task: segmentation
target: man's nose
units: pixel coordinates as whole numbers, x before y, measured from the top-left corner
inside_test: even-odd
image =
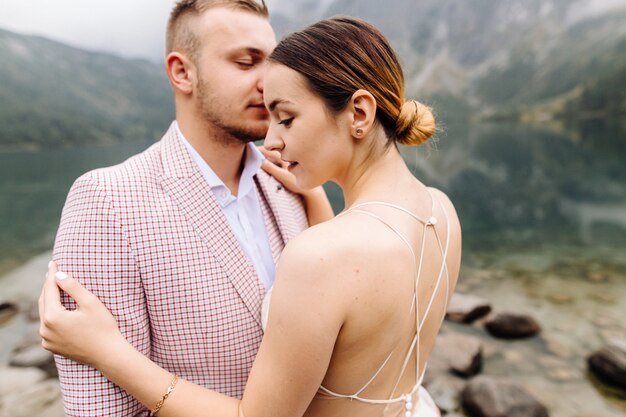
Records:
[[[257,81],[256,87],[258,91],[263,92],[263,79],[264,71],[259,71],[259,75]]]

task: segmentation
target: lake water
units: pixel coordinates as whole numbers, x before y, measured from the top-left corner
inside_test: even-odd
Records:
[[[447,192],[456,206],[463,226],[466,263],[476,254],[511,253],[557,247],[578,248],[584,252],[626,247],[626,127],[606,124],[588,125],[568,133],[550,128],[494,124],[473,125],[456,123],[446,126],[436,142],[427,147],[403,149],[406,159],[418,178]],[[82,173],[93,168],[112,165],[149,146],[149,142],[133,142],[97,147],[0,153],[0,272],[13,268],[32,256],[51,247],[65,197],[74,179]],[[336,187],[328,187],[336,209],[341,208],[341,197]]]
[[[464,257],[459,289],[488,298],[496,311],[511,310],[532,314],[543,326],[542,337],[514,343],[497,341],[489,337],[480,326],[469,326],[464,330],[482,339],[486,349],[484,370],[492,374],[507,375],[525,382],[549,406],[552,416],[621,416],[626,410],[624,394],[606,389],[586,373],[585,356],[613,337],[626,338],[626,217],[626,128],[623,122],[605,123],[596,122],[574,127],[449,123],[431,146],[403,149],[404,156],[418,178],[445,191],[455,204],[464,230]],[[51,248],[65,197],[74,179],[87,170],[117,163],[149,146],[150,142],[134,142],[106,146],[0,153],[0,275]],[[336,210],[342,207],[339,189],[329,185],[328,190]]]

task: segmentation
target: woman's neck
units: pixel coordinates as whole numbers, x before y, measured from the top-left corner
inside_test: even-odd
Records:
[[[399,188],[410,181],[414,181],[414,177],[410,172],[401,155],[395,146],[391,146],[379,157],[372,161],[365,160],[356,167],[348,170],[349,174],[339,185],[342,189],[345,203],[345,207],[349,207],[356,202],[361,201],[377,199],[379,200],[391,198]]]

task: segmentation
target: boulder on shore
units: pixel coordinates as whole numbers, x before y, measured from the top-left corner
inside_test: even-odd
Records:
[[[613,340],[599,350],[591,354],[587,359],[588,365],[590,370],[603,381],[618,388],[626,390],[626,340]]]
[[[471,417],[549,417],[547,408],[521,386],[513,382],[497,378],[486,376],[478,376],[471,380],[461,394],[462,404]]]
[[[8,322],[18,314],[18,310],[17,306],[13,303],[7,302],[0,303],[0,326]]]
[[[485,327],[492,336],[504,339],[515,339],[531,337],[541,332],[541,327],[532,317],[525,315],[513,313],[499,313],[494,317],[485,322]]]
[[[445,333],[438,336],[429,361],[429,367],[451,372],[462,377],[469,377],[479,373],[482,366],[482,345],[479,339],[475,337],[458,333]]]
[[[492,309],[488,301],[473,295],[454,293],[451,298],[446,314],[445,319],[450,321],[462,323],[470,323],[489,314]]]

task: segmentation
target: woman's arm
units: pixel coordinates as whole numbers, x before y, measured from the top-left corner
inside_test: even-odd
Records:
[[[325,269],[333,264],[323,257],[312,255],[309,246],[293,242],[281,257],[276,281],[267,331],[252,369],[242,402],[182,380],[179,381],[159,412],[160,417],[179,416],[236,417],[240,406],[246,417],[293,417],[304,413],[325,375],[344,316],[339,296],[324,286],[328,280],[319,277],[333,276]],[[149,409],[153,409],[172,383],[173,375],[161,368],[139,353],[122,337],[113,318],[100,301],[71,277],[64,280],[55,280],[56,265],[52,262],[40,301],[41,331],[44,348],[95,367],[113,382],[123,388]],[[59,287],[77,301],[80,309],[69,312],[59,303]]]

